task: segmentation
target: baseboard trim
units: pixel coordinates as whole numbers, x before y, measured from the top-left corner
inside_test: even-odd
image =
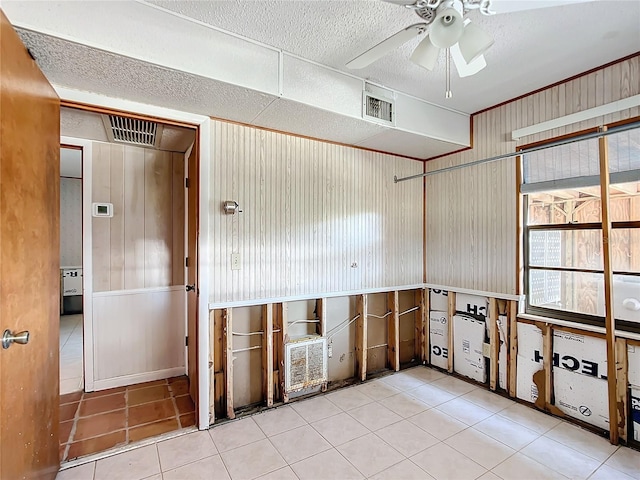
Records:
[[[93,391],[98,391],[118,387],[125,386],[152,381],[159,380],[186,374],[186,367],[184,366],[155,371],[122,376],[106,379],[98,380],[94,380],[93,385]]]

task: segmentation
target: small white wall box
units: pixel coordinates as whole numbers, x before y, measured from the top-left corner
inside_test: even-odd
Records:
[[[113,204],[109,203],[93,203],[92,206],[93,217],[113,217]]]

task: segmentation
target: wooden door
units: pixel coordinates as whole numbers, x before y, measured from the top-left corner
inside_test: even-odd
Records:
[[[54,478],[59,468],[59,247],[59,174],[60,166],[59,99],[7,20],[0,10],[0,334],[9,328],[12,332],[29,331],[30,337],[27,345],[14,344],[6,349],[0,348],[0,479],[34,478]]]
[[[189,289],[187,293],[187,302],[188,372],[190,387],[190,395],[196,406],[196,425],[198,425],[198,364],[197,333],[199,288],[198,287],[198,254],[197,249],[198,227],[198,207],[199,189],[198,148],[199,136],[197,132],[194,145],[189,156],[187,168],[188,175],[187,204],[187,284]]]

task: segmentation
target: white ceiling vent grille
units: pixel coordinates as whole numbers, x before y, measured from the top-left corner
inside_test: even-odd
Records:
[[[326,339],[323,337],[316,338],[293,342],[285,344],[285,392],[288,393],[320,385],[327,382],[327,362]]]
[[[393,92],[367,83],[363,95],[363,118],[380,124],[395,126],[395,113],[394,96]]]
[[[132,118],[113,115],[103,115],[103,120],[108,137],[111,142],[125,143],[140,146],[158,148],[162,132],[162,126],[154,122]]]

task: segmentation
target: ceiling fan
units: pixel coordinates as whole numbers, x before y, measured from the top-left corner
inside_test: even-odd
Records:
[[[511,1],[497,0],[383,0],[413,10],[422,20],[422,22],[411,25],[379,43],[347,63],[346,67],[352,69],[360,69],[368,66],[392,51],[418,36],[426,33],[425,38],[420,42],[409,59],[416,64],[429,70],[435,69],[441,49],[446,51],[446,76],[447,80],[446,97],[451,98],[450,81],[450,60],[452,59],[460,77],[464,77],[476,74],[487,65],[483,54],[495,43],[491,36],[464,16],[471,10],[478,10],[484,15],[490,15],[572,3],[579,3],[591,0],[566,0],[537,2],[528,0]]]

